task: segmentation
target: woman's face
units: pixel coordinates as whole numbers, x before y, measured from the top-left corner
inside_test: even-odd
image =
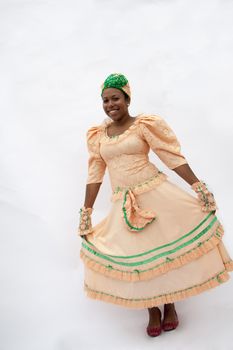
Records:
[[[117,120],[121,119],[124,115],[128,114],[128,112],[129,98],[126,98],[124,94],[121,90],[114,88],[108,88],[103,91],[102,96],[103,104],[103,108],[106,114],[113,120]]]

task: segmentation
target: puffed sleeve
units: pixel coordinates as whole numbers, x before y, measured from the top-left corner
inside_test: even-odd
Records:
[[[106,168],[106,164],[100,154],[100,137],[101,131],[99,127],[94,126],[89,129],[88,130],[86,135],[87,141],[87,146],[89,154],[88,165],[88,175],[87,179],[86,184],[97,183],[102,183]]]
[[[148,143],[150,147],[157,155],[166,166],[171,169],[174,169],[179,166],[187,163],[186,158],[182,155],[181,151],[181,147],[179,142],[175,134],[168,124],[159,116],[145,116],[140,119],[140,127],[142,136],[147,143]]]

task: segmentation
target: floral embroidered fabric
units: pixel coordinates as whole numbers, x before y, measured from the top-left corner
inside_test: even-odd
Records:
[[[185,158],[181,153],[180,145],[173,131],[161,117],[157,116],[153,116],[139,115],[131,126],[124,132],[116,137],[108,137],[106,131],[107,126],[113,122],[110,120],[105,120],[101,125],[92,127],[87,131],[87,143],[89,154],[88,174],[87,183],[95,183],[102,182],[105,171],[107,166],[109,170],[113,190],[118,186],[125,186],[125,179],[129,174],[130,180],[126,185],[129,185],[145,181],[149,178],[158,173],[158,169],[149,161],[148,155],[150,148],[154,151],[163,162],[171,169],[187,162]],[[120,176],[116,176],[114,169],[120,170]]]
[[[156,215],[150,208],[144,209],[139,208],[135,195],[141,193],[157,186],[166,179],[166,175],[161,173],[157,167],[149,161],[148,153],[151,148],[166,165],[172,169],[187,162],[185,158],[180,151],[180,145],[174,133],[164,120],[158,116],[151,116],[139,115],[131,126],[121,134],[114,137],[109,137],[107,133],[107,127],[113,122],[110,120],[105,121],[102,125],[90,128],[87,133],[87,143],[90,156],[89,158],[88,175],[87,183],[101,183],[107,166],[113,191],[112,199],[116,200],[120,198],[124,198],[124,204],[122,208],[122,217],[130,231],[138,232],[155,219]]]

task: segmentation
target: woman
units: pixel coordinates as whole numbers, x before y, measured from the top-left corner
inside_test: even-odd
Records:
[[[216,205],[213,194],[209,192],[205,184],[196,177],[180,150],[180,145],[173,131],[161,117],[148,115],[130,116],[128,109],[131,95],[128,80],[121,74],[111,74],[102,85],[102,98],[104,111],[110,119],[97,126],[90,128],[87,132],[87,144],[89,152],[88,175],[84,205],[80,210],[79,233],[82,238],[82,247],[80,253],[85,269],[85,289],[89,297],[131,308],[149,308],[149,322],[146,329],[149,336],[158,336],[162,330],[166,331],[174,329],[178,326],[179,320],[175,309],[174,302],[200,293],[228,280],[229,276],[228,271],[232,271],[233,264],[222,242],[223,228],[215,215]],[[112,205],[108,216],[92,228],[91,213],[107,166],[112,188]],[[198,195],[194,197],[170,181],[167,176],[148,160],[148,153],[151,148],[163,162],[185,180]],[[164,304],[164,315],[161,321],[161,312],[158,306]]]

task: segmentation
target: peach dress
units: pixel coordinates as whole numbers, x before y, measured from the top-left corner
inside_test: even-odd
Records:
[[[200,293],[216,286],[228,280],[229,276],[228,271],[233,271],[233,262],[230,258],[222,242],[223,228],[217,217],[213,212],[207,213],[202,211],[195,193],[191,195],[183,189],[169,181],[168,176],[149,161],[148,154],[151,148],[165,164],[168,168],[173,169],[188,162],[180,151],[180,145],[173,131],[161,117],[153,115],[139,115],[131,126],[124,132],[116,137],[108,137],[106,128],[112,122],[110,119],[97,126],[90,128],[87,133],[87,143],[89,152],[88,175],[87,184],[102,182],[106,168],[108,169],[112,188],[111,205],[108,215],[93,228],[93,232],[86,235],[82,240],[80,255],[84,264],[84,288],[88,297],[134,309],[147,308],[177,301]]]

